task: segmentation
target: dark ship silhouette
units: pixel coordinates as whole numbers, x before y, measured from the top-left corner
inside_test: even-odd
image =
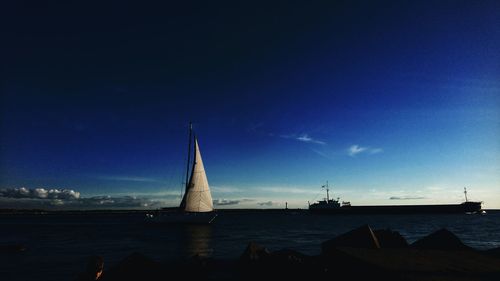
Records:
[[[482,209],[482,202],[478,202],[468,201],[466,189],[464,187],[465,202],[458,204],[406,205],[372,205],[354,206],[349,203],[351,202],[340,202],[338,197],[337,200],[329,198],[329,188],[328,183],[322,187],[326,187],[327,196],[325,199],[309,205],[309,210],[311,213],[328,214],[420,214],[453,213],[474,214],[476,213],[481,214],[485,213]]]

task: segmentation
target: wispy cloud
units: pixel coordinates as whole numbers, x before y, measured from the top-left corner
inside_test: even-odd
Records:
[[[247,131],[253,133],[259,132],[264,125],[264,123],[263,122],[259,122],[257,123],[250,123],[247,128]]]
[[[147,198],[164,199],[169,199],[180,198],[181,196],[182,191],[180,190],[163,190],[165,191],[147,192],[131,192],[113,193],[114,196],[127,196],[131,195],[131,196]]]
[[[232,187],[216,186],[210,186],[211,191],[217,193],[234,193],[243,192],[243,190],[239,188]]]
[[[268,201],[264,202],[258,202],[257,205],[262,206],[269,207],[277,205],[280,205],[278,204],[280,203],[271,201]]]
[[[334,158],[333,153],[329,153],[325,152],[315,149],[311,149],[311,151],[312,151],[318,155],[330,160],[334,160]]]
[[[296,140],[302,142],[319,144],[323,145],[326,144],[325,142],[320,140],[314,139],[307,134],[303,134],[299,135],[291,134],[293,135],[280,135],[281,138],[290,139]]]
[[[80,198],[75,204],[87,208],[98,208],[102,207],[117,208],[142,208],[161,207],[163,203],[161,201],[152,199],[132,196],[123,196],[119,197],[109,196],[96,196],[88,198]]]
[[[352,145],[349,149],[349,154],[350,156],[354,156],[360,153],[365,151],[368,148],[364,147],[361,147],[357,145]]]
[[[388,199],[393,200],[414,200],[423,199],[427,199],[426,197],[420,196],[393,196]]]
[[[304,134],[296,138],[296,140],[304,142],[320,144],[325,144],[325,142],[323,141],[317,140],[310,137],[306,134]]]
[[[251,199],[236,199],[232,200],[226,199],[215,199],[217,200],[213,200],[213,204],[217,206],[224,206],[237,205],[241,203],[246,202],[255,201]]]
[[[117,181],[123,181],[142,182],[158,182],[158,180],[153,178],[140,177],[130,176],[119,176],[113,175],[111,176],[97,176],[97,178],[102,180]]]
[[[381,153],[383,150],[381,148],[363,147],[356,144],[349,146],[348,152],[349,156],[353,157],[357,155],[363,153],[374,154]]]
[[[431,191],[442,191],[447,189],[447,187],[439,185],[432,185],[434,186],[429,186],[425,187],[426,190]]]
[[[258,189],[265,192],[282,193],[305,194],[310,193],[317,193],[317,189],[316,191],[304,188],[290,187],[259,187],[261,188],[256,188]]]

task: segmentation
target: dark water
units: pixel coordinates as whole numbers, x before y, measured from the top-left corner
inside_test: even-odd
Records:
[[[220,213],[214,225],[169,225],[155,226],[143,224],[143,214],[25,215],[0,215],[0,245],[19,243],[26,246],[26,251],[18,253],[0,253],[0,275],[2,280],[73,280],[77,273],[84,270],[86,259],[89,255],[96,254],[103,256],[105,261],[105,269],[135,251],[140,252],[156,260],[165,262],[198,254],[219,258],[234,258],[240,256],[249,241],[255,241],[272,250],[290,248],[309,254],[319,254],[321,242],[364,224],[369,224],[373,229],[388,228],[399,231],[410,243],[440,228],[445,227],[452,231],[467,245],[480,249],[500,247],[500,212],[491,211],[486,215],[412,215],[390,216],[384,215],[320,216],[303,213],[291,214],[255,213]]]

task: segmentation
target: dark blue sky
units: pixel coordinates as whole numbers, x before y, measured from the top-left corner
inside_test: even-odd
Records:
[[[500,208],[500,5],[497,1],[333,1],[309,3],[304,1],[260,2],[193,2],[155,6],[121,1],[105,4],[12,1],[1,5],[1,86],[0,188],[12,190],[21,188],[70,189],[81,193],[81,197],[109,196],[115,198],[126,196],[156,201],[157,205],[176,205],[181,188],[185,161],[188,121],[194,121],[214,199],[234,207],[282,206],[286,200],[294,207],[305,207],[308,200],[320,199],[320,187],[327,179],[334,187],[334,194],[352,202],[384,204],[426,202],[454,203],[462,200],[462,188],[468,185],[471,198],[485,201],[486,206]],[[21,206],[26,200],[13,199],[4,194],[0,201],[5,206]],[[410,198],[402,203],[394,198]]]

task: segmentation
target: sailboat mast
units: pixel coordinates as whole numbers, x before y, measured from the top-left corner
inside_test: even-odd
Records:
[[[190,158],[190,154],[192,137],[192,124],[190,121],[189,126],[189,134],[188,147],[187,162],[186,175],[186,179],[185,184],[186,188],[185,190],[187,193],[189,182],[188,183],[189,178]]]
[[[326,185],[327,195],[327,204],[329,201],[329,191],[328,180]]]

